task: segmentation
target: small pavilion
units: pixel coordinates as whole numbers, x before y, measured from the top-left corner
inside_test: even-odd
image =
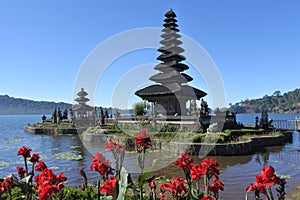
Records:
[[[78,126],[90,126],[95,124],[95,108],[86,104],[89,100],[89,99],[85,97],[89,94],[82,88],[80,89],[82,90],[77,93],[78,96],[79,97],[74,100],[78,103],[72,106],[72,119],[74,123]]]
[[[188,100],[191,104],[197,100],[207,95],[207,93],[198,89],[188,85],[188,82],[193,81],[192,77],[184,73],[184,71],[190,68],[185,64],[181,62],[187,59],[181,54],[185,50],[179,46],[183,43],[178,39],[181,37],[178,33],[179,31],[176,18],[176,15],[171,8],[165,15],[165,17],[161,36],[162,40],[160,42],[162,45],[157,51],[162,54],[156,58],[161,62],[153,68],[159,72],[148,79],[156,83],[135,92],[136,95],[147,101],[152,103],[155,115],[160,114],[168,116],[180,115],[185,117],[188,113],[186,107]]]

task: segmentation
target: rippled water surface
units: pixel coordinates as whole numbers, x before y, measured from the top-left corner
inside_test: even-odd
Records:
[[[82,179],[78,172],[80,168],[84,168],[90,181],[95,181],[97,176],[96,172],[91,172],[89,168],[91,163],[92,156],[90,152],[103,151],[103,145],[98,145],[84,146],[78,136],[61,136],[39,135],[31,134],[24,132],[23,127],[28,123],[32,124],[41,121],[41,116],[0,116],[0,177],[4,177],[10,173],[16,174],[15,170],[16,166],[23,166],[23,161],[21,156],[17,156],[17,152],[20,147],[24,145],[33,148],[32,153],[39,153],[42,159],[49,167],[54,169],[55,173],[64,172],[68,179],[67,185],[78,185],[82,183]],[[225,182],[225,191],[220,194],[222,199],[245,199],[245,188],[250,184],[255,181],[255,177],[260,171],[264,164],[269,164],[273,166],[278,174],[287,177],[287,190],[292,189],[292,182],[300,182],[300,142],[299,133],[295,131],[293,134],[293,142],[283,146],[269,147],[263,152],[247,156],[219,156],[215,157],[220,164],[221,174],[220,179]],[[159,175],[173,176],[182,175],[180,170],[173,166],[171,163],[174,158],[167,155],[155,152],[155,154],[146,154],[149,163],[156,158],[166,165],[170,163],[169,167],[164,167],[155,173]],[[138,172],[136,165],[136,154],[127,154],[125,166],[131,172]],[[253,123],[255,115],[238,115],[238,121],[247,124]],[[279,115],[271,118],[276,119],[275,117],[294,119],[295,115]],[[111,154],[106,152],[105,155],[112,160]],[[200,161],[199,157],[194,157],[196,161]]]

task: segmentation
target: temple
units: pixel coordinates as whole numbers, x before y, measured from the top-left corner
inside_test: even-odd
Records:
[[[149,102],[151,102],[154,107],[155,115],[160,114],[167,116],[179,115],[184,116],[191,113],[186,107],[188,101],[190,101],[190,105],[197,100],[207,95],[207,93],[186,84],[194,79],[183,72],[189,68],[185,63],[180,63],[186,59],[182,54],[185,50],[179,46],[183,43],[178,39],[181,37],[178,33],[179,31],[176,18],[176,15],[171,8],[165,15],[165,17],[161,36],[162,40],[160,42],[162,45],[157,51],[162,54],[156,58],[162,62],[155,66],[154,69],[160,71],[148,79],[156,83],[135,92],[136,95]]]
[[[72,107],[72,111],[71,116],[74,123],[78,126],[87,126],[94,125],[95,123],[95,111],[94,107],[90,106],[86,104],[89,100],[89,99],[85,97],[89,94],[82,88],[80,89],[82,90],[77,93],[78,96],[79,97],[74,100],[79,104],[74,104]]]

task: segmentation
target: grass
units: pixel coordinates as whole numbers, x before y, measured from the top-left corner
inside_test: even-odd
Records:
[[[245,128],[241,129],[229,129],[222,132],[212,133],[208,134],[202,133],[197,133],[190,131],[179,131],[181,130],[173,131],[165,131],[169,129],[166,129],[158,132],[151,128],[148,128],[148,134],[152,135],[154,139],[160,139],[168,142],[173,141],[185,142],[202,143],[202,142],[209,143],[231,143],[243,141],[249,141],[251,138],[261,136],[280,136],[284,135],[280,132],[264,133],[264,129]],[[117,136],[130,137],[135,137],[143,127],[139,125],[135,124],[135,125],[108,126],[102,127],[104,126],[89,127],[86,132],[93,133],[101,133],[104,127],[109,134],[113,134]],[[161,128],[157,130],[162,130]]]
[[[45,122],[41,123],[33,124],[32,127],[37,128],[75,128],[75,125],[71,123],[56,123],[48,122]]]

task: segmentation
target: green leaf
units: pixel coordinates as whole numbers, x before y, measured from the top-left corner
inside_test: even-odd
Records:
[[[137,184],[140,188],[141,187],[146,183],[147,183],[147,178],[150,173],[152,170],[157,160],[156,158],[155,161],[154,159],[152,165],[148,167],[144,173],[139,175],[137,180]]]
[[[128,173],[124,167],[122,167],[120,174],[120,179],[118,183],[119,184],[119,188],[117,200],[121,200],[125,199],[125,195],[127,187],[128,179]]]
[[[13,178],[13,182],[14,186],[19,188],[21,189],[23,193],[28,193],[29,188],[28,186],[31,181],[31,180],[33,176],[31,175],[28,176],[24,178],[19,181],[17,177],[15,175],[11,174],[6,177],[11,177]]]
[[[101,197],[101,200],[112,200],[114,198],[111,196],[105,196]]]
[[[32,177],[34,176],[30,175],[24,178],[19,181],[20,183],[24,183],[28,184],[31,183],[32,179]]]

